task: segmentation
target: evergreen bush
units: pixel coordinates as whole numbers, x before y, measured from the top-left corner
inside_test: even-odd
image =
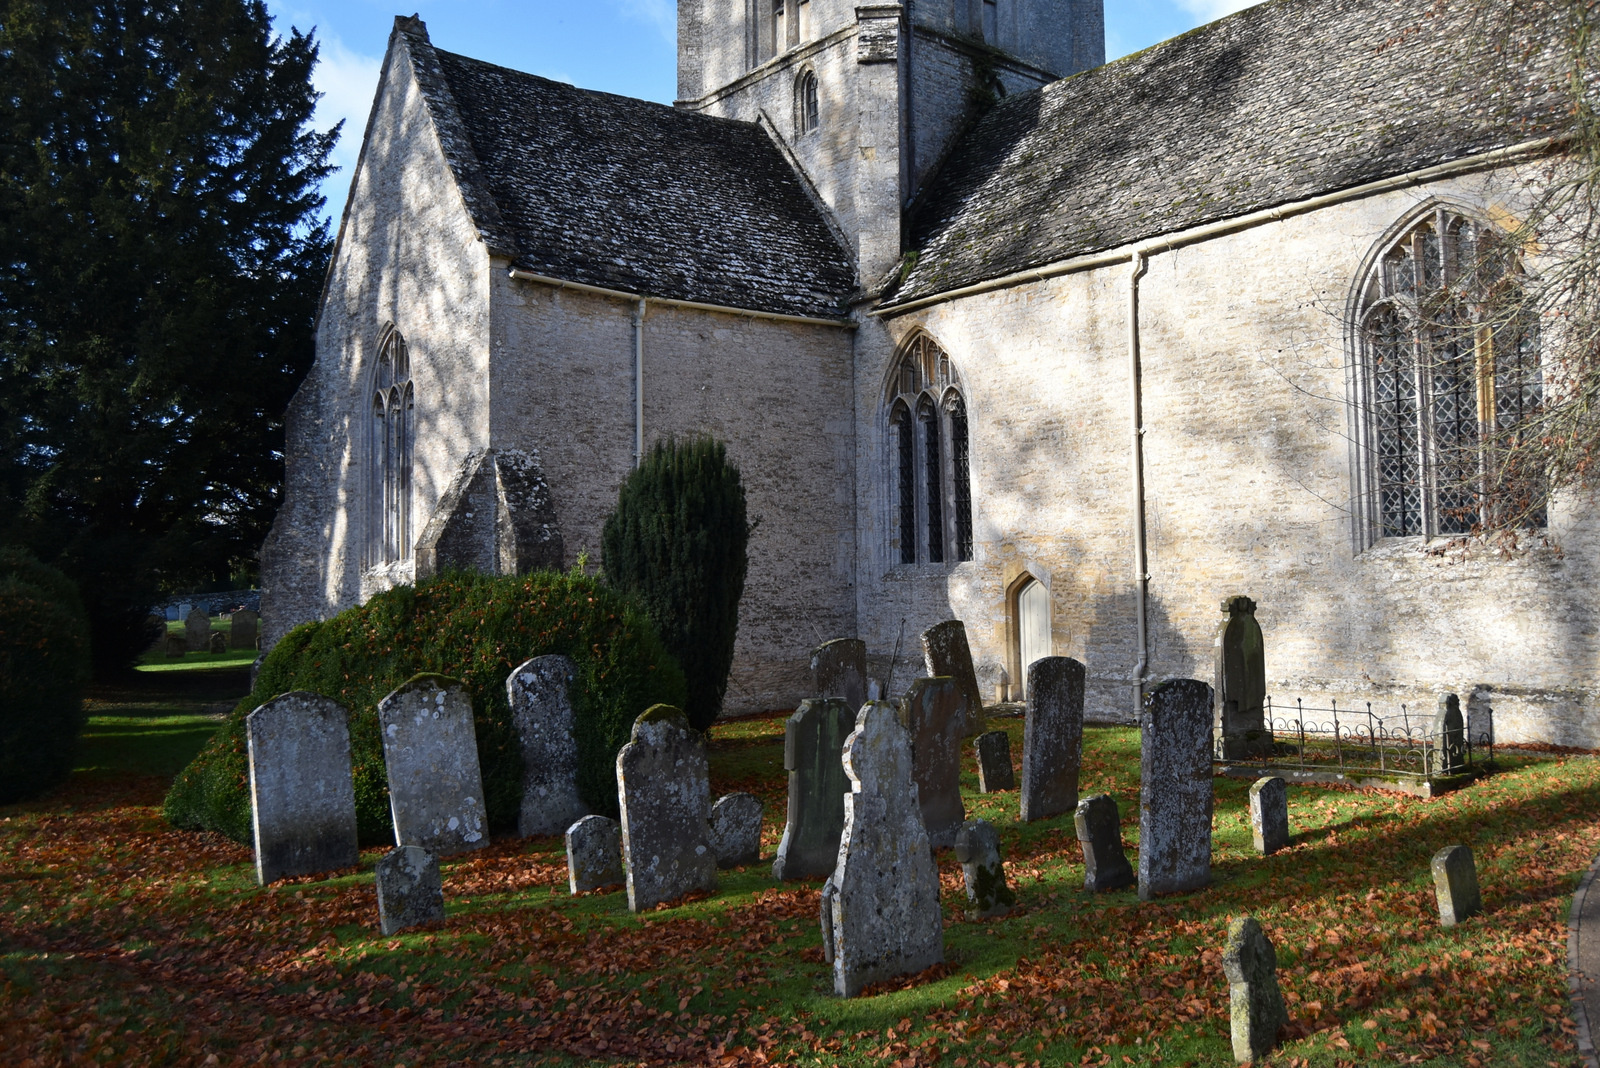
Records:
[[[682,442],[671,439],[657,443],[624,483],[616,507],[603,527],[602,548],[606,580],[614,587],[635,597],[645,608],[665,644],[683,668],[688,691],[685,713],[694,728],[707,731],[720,713],[734,653],[740,601],[746,577],[748,533],[745,496],[738,469],[727,458],[725,445],[706,436]]]
[[[377,704],[394,689],[420,672],[442,673],[463,680],[471,698],[490,829],[515,828],[521,800],[522,762],[517,736],[511,723],[505,681],[513,667],[534,656],[559,653],[573,659],[578,671],[572,694],[582,796],[596,811],[616,815],[615,754],[628,740],[634,718],[655,703],[683,700],[684,678],[645,615],[621,595],[579,572],[499,577],[452,571],[416,585],[395,588],[329,620],[302,625],[283,637],[264,659],[253,690],[171,788],[163,808],[168,821],[181,828],[215,830],[243,843],[252,839],[244,717],[271,697],[297,689],[331,696],[351,709],[351,746],[360,840],[367,845],[393,841]]]
[[[82,697],[90,666],[88,624],[75,586],[63,574],[14,549],[0,550],[0,805],[32,798],[66,778],[72,768],[84,719]]]

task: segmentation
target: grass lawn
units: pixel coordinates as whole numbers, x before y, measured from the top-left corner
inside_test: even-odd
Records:
[[[965,921],[959,864],[942,851],[947,967],[867,999],[837,1000],[819,950],[818,883],[774,885],[767,865],[783,828],[782,716],[720,724],[710,748],[714,793],[749,789],[766,803],[765,864],[723,873],[718,895],[633,917],[622,893],[569,896],[561,841],[507,839],[444,866],[448,919],[443,928],[384,939],[378,932],[370,850],[357,871],[258,889],[248,849],[214,836],[171,831],[158,815],[165,783],[202,742],[220,710],[245,690],[244,671],[155,672],[96,699],[81,768],[71,782],[37,803],[0,809],[0,1032],[6,1064],[572,1064],[623,1062],[1005,1065],[1232,1065],[1220,952],[1229,918],[1253,913],[1275,942],[1292,1028],[1275,1065],[1575,1065],[1566,997],[1566,924],[1571,892],[1600,845],[1600,762],[1586,757],[1511,757],[1492,779],[1437,800],[1334,790],[1290,789],[1293,847],[1267,859],[1251,852],[1244,782],[1216,779],[1214,886],[1199,893],[1142,905],[1131,891],[1088,897],[1070,817],[1020,826],[1015,793],[981,796],[967,775],[967,809],[997,825],[1020,907],[1003,920]],[[1118,797],[1130,852],[1137,844],[1138,734],[1128,728],[1087,731],[1083,788]],[[1454,841],[1473,846],[1488,913],[1449,931],[1439,928],[1428,869],[1431,854]],[[1021,721],[994,720],[1021,754]]]

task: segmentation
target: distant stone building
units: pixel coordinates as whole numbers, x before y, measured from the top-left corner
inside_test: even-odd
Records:
[[[682,0],[677,108],[590,92],[436,50],[419,20],[397,19],[318,318],[318,361],[291,408],[287,500],[264,550],[264,642],[446,564],[513,572],[597,556],[602,521],[639,452],[663,435],[708,432],[728,442],[757,516],[729,708],[791,708],[807,691],[808,653],[819,637],[861,636],[881,671],[904,630],[899,681],[913,677],[917,631],[946,617],[965,621],[986,692],[1022,688],[1027,662],[1054,653],[1086,662],[1089,718],[1131,720],[1142,687],[1173,675],[1209,677],[1221,599],[1241,593],[1257,601],[1272,695],[1427,707],[1446,688],[1509,737],[1600,747],[1596,523],[1590,504],[1553,500],[1529,551],[1501,555],[1464,538],[1475,502],[1453,467],[1485,424],[1513,424],[1545,389],[1536,333],[1510,340],[1467,330],[1451,361],[1420,360],[1418,305],[1523,213],[1564,117],[1560,47],[1549,27],[1512,25],[1514,63],[1487,45],[1466,0],[1274,0],[1106,66],[1100,0],[970,0],[861,6],[830,0]]]

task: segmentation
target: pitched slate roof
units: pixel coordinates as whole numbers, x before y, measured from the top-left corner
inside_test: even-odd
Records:
[[[1549,5],[1518,0],[1512,16],[1466,0],[1272,0],[1121,60],[999,103],[974,125],[912,207],[910,242],[919,252],[914,268],[885,296],[888,306],[944,291],[1526,141],[1558,131],[1563,117],[1560,52]],[[1505,55],[1483,47],[1504,32]]]
[[[659,104],[589,91],[432,48],[420,20],[396,20],[467,207],[490,249],[511,258],[515,267],[564,280],[653,296],[802,316],[841,317],[856,285],[852,261],[780,151],[758,125],[679,111]]]

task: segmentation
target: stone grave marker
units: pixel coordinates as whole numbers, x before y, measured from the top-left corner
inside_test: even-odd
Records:
[[[1482,903],[1473,854],[1468,846],[1456,843],[1441,850],[1432,859],[1431,868],[1442,927],[1452,927],[1482,910]]]
[[[846,823],[835,871],[824,894],[830,923],[824,946],[831,945],[835,990],[840,996],[854,997],[868,984],[927,969],[944,960],[938,874],[918,803],[909,737],[890,704],[877,702],[865,705],[844,748],[844,765],[853,787],[845,800]]]
[[[960,620],[948,620],[930,628],[921,635],[926,670],[930,677],[948,677],[954,680],[966,700],[969,720],[964,737],[971,737],[982,733],[987,729],[984,709],[964,625]]]
[[[1074,824],[1085,859],[1086,869],[1084,890],[1093,893],[1119,889],[1135,884],[1137,879],[1123,849],[1120,831],[1120,814],[1115,800],[1107,794],[1099,794],[1081,800],[1075,809]]]
[[[170,658],[179,658],[187,654],[187,640],[185,635],[176,633],[168,633],[165,638],[165,655]]]
[[[804,701],[786,723],[784,765],[789,774],[786,827],[772,868],[775,880],[813,879],[829,875],[837,863],[840,837],[844,826],[844,796],[851,788],[842,764],[842,744],[854,728],[857,708],[841,698]]]
[[[1015,893],[1007,885],[997,832],[986,820],[973,820],[962,825],[955,843],[955,853],[963,868],[966,892],[971,906],[966,912],[968,919],[989,918],[1007,914],[1016,901]]]
[[[623,885],[625,881],[622,858],[621,828],[617,821],[600,815],[586,815],[572,824],[565,832],[570,890],[572,894]]]
[[[208,652],[215,654],[225,654],[228,650],[228,637],[219,631],[213,631],[209,637]]]
[[[867,663],[865,642],[858,639],[837,639],[823,644],[813,651],[811,659],[814,693],[819,699],[838,698],[844,701],[853,714],[866,700]]]
[[[211,637],[210,618],[202,607],[197,606],[190,611],[185,619],[185,629],[186,649],[190,652],[204,652],[209,649]]]
[[[1009,737],[1006,732],[997,730],[979,735],[973,742],[977,760],[980,792],[985,794],[1006,791],[1015,789],[1015,776],[1012,764]]]
[[[712,806],[710,813],[710,843],[718,868],[729,868],[756,863],[760,858],[761,835],[763,808],[761,801],[751,793],[736,792],[719,798]]]
[[[837,887],[831,874],[824,883],[820,895],[820,915],[823,944],[823,956],[826,963],[833,966],[835,959],[833,907],[837,895]]]
[[[1249,792],[1249,813],[1255,848],[1264,855],[1273,853],[1287,846],[1290,838],[1287,807],[1287,784],[1281,777],[1272,776],[1256,779]]]
[[[386,937],[406,929],[443,921],[445,917],[441,876],[437,857],[419,846],[400,846],[382,857],[376,865],[376,882],[381,930]]]
[[[1461,773],[1467,766],[1467,753],[1465,727],[1458,696],[1453,693],[1439,695],[1436,714],[1433,720],[1430,732],[1429,772],[1435,775],[1452,775]]]
[[[561,834],[574,822],[590,812],[577,788],[578,752],[574,735],[570,688],[577,672],[574,663],[564,656],[550,655],[531,659],[516,667],[507,678],[506,687],[512,722],[521,742],[523,770],[523,793],[518,819],[518,834],[524,836]]]
[[[934,848],[951,847],[965,817],[960,788],[962,738],[966,737],[967,707],[965,697],[953,678],[923,678],[914,681],[902,704],[901,723],[908,730],[913,754],[913,774],[926,832]]]
[[[439,675],[418,675],[381,700],[378,709],[396,841],[403,846],[420,846],[439,858],[486,847],[488,839],[480,769],[471,704],[460,681]]]
[[[1140,899],[1198,889],[1210,883],[1211,831],[1214,797],[1212,777],[1212,688],[1199,680],[1179,679],[1162,683],[1146,694],[1141,717],[1141,803],[1138,871]]]
[[[1288,1021],[1276,974],[1275,948],[1252,916],[1231,920],[1222,966],[1229,983],[1232,1046],[1236,1062],[1243,1063],[1263,1060],[1277,1047],[1279,1034]]]
[[[1020,811],[1023,822],[1049,818],[1074,810],[1078,803],[1078,785],[1082,745],[1085,669],[1082,663],[1071,658],[1051,656],[1038,659],[1028,668],[1024,733]]]
[[[299,690],[274,698],[252,711],[245,720],[257,881],[263,886],[280,879],[349,867],[358,863],[357,819],[353,787],[347,710],[335,700]]]
[[[241,609],[232,613],[230,620],[230,644],[233,649],[253,650],[257,648],[259,635],[259,613],[249,609]]]
[[[1215,644],[1215,707],[1214,720],[1218,755],[1224,759],[1241,759],[1263,755],[1271,751],[1272,737],[1264,712],[1266,693],[1263,636],[1254,614],[1257,604],[1247,596],[1232,596],[1221,601],[1221,610],[1226,617],[1219,629]]]
[[[707,758],[702,737],[691,729],[682,711],[667,705],[656,705],[640,715],[633,725],[631,740],[616,756],[624,859],[630,911],[637,912],[701,889],[712,893],[717,889],[716,860],[709,839],[710,805]]]

